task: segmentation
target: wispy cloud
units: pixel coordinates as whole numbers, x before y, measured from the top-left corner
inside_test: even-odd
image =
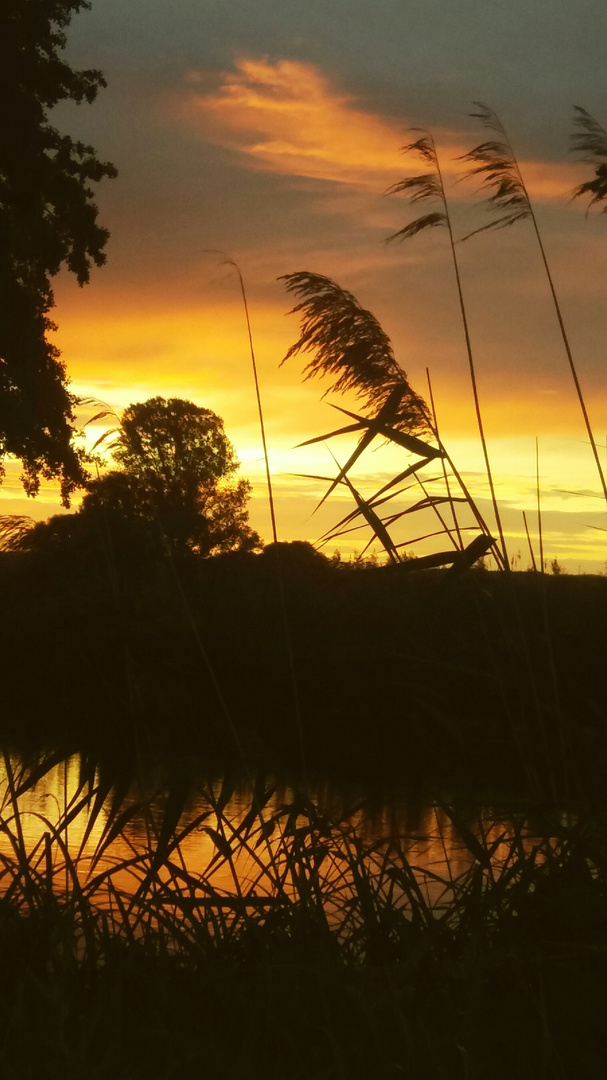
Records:
[[[336,90],[315,66],[295,61],[240,58],[236,61],[235,70],[224,74],[220,86],[211,93],[196,93],[196,72],[188,76],[193,90],[190,113],[212,140],[243,151],[260,167],[291,175],[349,183],[380,190],[391,182],[398,167],[398,148],[403,142],[402,127],[396,123],[361,109],[354,99]]]
[[[181,104],[189,121],[199,128],[210,141],[242,152],[256,167],[282,174],[343,183],[379,193],[399,176],[420,172],[420,164],[415,158],[405,159],[397,152],[407,138],[407,122],[402,124],[361,108],[355,99],[337,89],[330,79],[314,65],[286,59],[275,61],[242,57],[236,60],[232,71],[222,73],[219,85],[210,92],[199,92],[207,77],[203,72],[191,71],[186,75],[190,90]],[[522,160],[521,165],[531,195],[538,201],[565,199],[576,183],[577,174],[575,164]],[[459,180],[467,167],[456,159],[467,150],[470,136],[456,131],[435,132],[446,175]],[[473,194],[469,185],[454,192],[460,197]]]

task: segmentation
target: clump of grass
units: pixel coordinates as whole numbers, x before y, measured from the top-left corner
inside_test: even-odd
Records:
[[[10,763],[0,883],[1,1021],[4,1075],[12,1079],[23,1066],[22,1041],[34,1016],[38,1035],[28,1059],[40,1075],[150,1075],[175,1075],[187,1066],[235,1074],[246,1060],[250,1076],[362,1076],[379,1067],[383,1076],[422,1075],[438,1080],[464,1064],[470,1076],[536,1078],[539,1074],[590,1077],[605,1047],[599,1020],[605,1005],[605,852],[602,819],[590,813],[570,822],[546,812],[532,828],[521,813],[496,823],[444,804],[435,809],[435,832],[457,832],[466,868],[421,865],[411,859],[410,837],[364,833],[361,804],[329,816],[309,795],[283,798],[261,777],[250,807],[234,815],[230,780],[207,790],[205,808],[182,821],[185,788],[177,779],[159,799],[108,791],[106,782],[85,765],[58,823],[38,813],[44,839],[27,850],[19,802],[50,765],[49,760],[28,774]],[[103,822],[91,859],[84,839],[75,853],[63,843],[66,828],[88,809],[88,837]],[[188,844],[203,834],[214,848],[207,865],[193,872],[188,865]],[[516,1039],[496,1048],[492,1023],[495,1009],[518,1031]],[[107,857],[117,840],[131,849],[112,866]],[[268,840],[275,854],[271,865],[263,855]],[[127,827],[138,821],[136,844]]]

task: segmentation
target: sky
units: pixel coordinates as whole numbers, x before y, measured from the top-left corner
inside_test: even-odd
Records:
[[[157,395],[186,397],[219,413],[253,487],[251,522],[268,541],[271,533],[247,332],[236,276],[217,251],[239,262],[247,290],[275,489],[279,538],[316,541],[349,511],[352,499],[345,489],[314,511],[330,477],[336,465],[326,445],[297,449],[298,444],[340,426],[336,405],[357,409],[357,401],[324,394],[327,384],[302,380],[303,358],[280,362],[300,333],[281,275],[306,270],[332,277],[378,317],[413,388],[427,396],[426,368],[430,372],[442,439],[487,517],[492,520],[450,255],[444,230],[433,230],[400,244],[385,241],[415,215],[403,197],[384,195],[390,185],[421,170],[418,162],[399,148],[416,138],[412,126],[434,134],[458,238],[489,221],[475,182],[465,179],[459,157],[487,136],[470,114],[479,100],[498,112],[517,154],[538,218],[596,438],[605,456],[607,424],[604,355],[607,326],[607,217],[570,198],[572,189],[590,174],[568,151],[574,104],[584,107],[607,128],[607,83],[604,67],[607,7],[596,0],[339,0],[95,0],[69,27],[67,57],[72,66],[100,68],[109,84],[92,106],[65,104],[52,111],[52,123],[118,166],[119,176],[96,189],[101,223],[110,230],[106,266],[95,270],[84,290],[64,272],[55,281],[57,340],[76,394],[102,400],[116,410]],[[545,555],[572,572],[605,570],[607,539],[604,503],[531,225],[521,222],[502,232],[485,232],[457,246],[489,451],[511,557],[523,569],[531,562],[522,511],[538,553],[537,476],[538,470]],[[0,493],[1,511],[43,518],[61,510],[57,488],[47,484],[36,501],[24,499],[15,462]],[[352,481],[368,496],[409,463],[403,452],[381,446],[360,459]],[[397,542],[421,554],[445,540],[413,541],[436,528],[429,516],[409,514],[395,526]],[[363,531],[332,541],[346,557],[364,547],[369,537]],[[346,436],[330,444],[341,464],[354,447]],[[423,496],[412,487],[395,505],[403,510]],[[103,423],[87,428],[89,443],[103,432]]]

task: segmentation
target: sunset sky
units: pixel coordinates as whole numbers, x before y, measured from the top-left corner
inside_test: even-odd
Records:
[[[339,417],[326,401],[352,407],[353,399],[321,398],[326,385],[301,381],[302,358],[278,365],[300,329],[280,275],[307,269],[334,278],[377,316],[414,388],[426,395],[426,367],[430,369],[443,441],[490,517],[447,237],[440,229],[388,247],[384,240],[415,215],[402,197],[384,197],[385,188],[421,168],[398,152],[417,125],[435,135],[458,237],[487,222],[487,213],[456,158],[488,136],[469,114],[477,100],[498,112],[515,147],[539,220],[598,444],[606,443],[607,217],[570,200],[571,190],[590,173],[568,154],[574,104],[583,106],[607,128],[607,5],[591,0],[287,0],[95,0],[91,11],[76,16],[69,31],[68,60],[76,67],[100,67],[109,83],[92,106],[61,106],[51,117],[57,128],[94,145],[100,158],[115,163],[120,177],[98,187],[99,220],[109,228],[108,261],[84,290],[63,274],[56,281],[57,338],[76,393],[102,399],[117,409],[156,394],[187,397],[220,413],[255,491],[250,520],[270,540],[256,408],[244,318],[235,274],[207,249],[221,249],[239,263],[247,286],[275,485],[280,538],[314,540],[349,510],[348,494],[332,498],[312,517],[324,484],[297,474],[330,475],[336,468],[324,444],[296,451],[296,444],[338,426]],[[481,234],[458,247],[489,448],[511,553],[529,563],[522,514],[537,531],[535,441],[538,436],[545,552],[572,571],[605,570],[607,515],[531,226],[522,222],[502,232]],[[58,491],[47,485],[35,503],[21,496],[16,464],[0,492],[2,512],[45,517],[60,510]],[[368,495],[407,464],[399,454],[381,449],[362,458],[352,480]],[[401,543],[425,530],[411,520],[397,532]],[[331,446],[342,463],[354,445],[345,438]],[[345,555],[365,540],[339,542]]]

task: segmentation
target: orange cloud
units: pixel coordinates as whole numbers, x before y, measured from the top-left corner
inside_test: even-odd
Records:
[[[312,65],[290,60],[270,61],[240,58],[236,63],[235,71],[224,74],[221,85],[213,93],[193,95],[194,114],[208,136],[215,141],[240,150],[252,158],[258,166],[272,171],[311,178],[342,182],[380,189],[394,180],[398,149],[403,141],[403,129],[399,124],[360,109],[352,98],[335,90],[327,78]]]
[[[240,151],[251,159],[257,167],[283,174],[344,183],[380,192],[403,176],[424,170],[413,156],[405,161],[397,155],[408,135],[408,122],[402,124],[360,108],[354,98],[337,90],[328,78],[313,65],[297,61],[238,58],[232,71],[224,73],[217,89],[208,93],[196,92],[202,77],[198,72],[187,73],[192,91],[184,107],[189,121],[195,123],[211,141]],[[520,163],[531,196],[540,201],[565,198],[577,183],[579,167],[567,162],[557,164],[531,160]],[[467,165],[456,159],[471,147],[463,143],[461,133],[442,131],[436,133],[439,152],[445,158],[444,146],[448,146],[449,160],[444,162],[444,173],[454,179],[460,179]]]

